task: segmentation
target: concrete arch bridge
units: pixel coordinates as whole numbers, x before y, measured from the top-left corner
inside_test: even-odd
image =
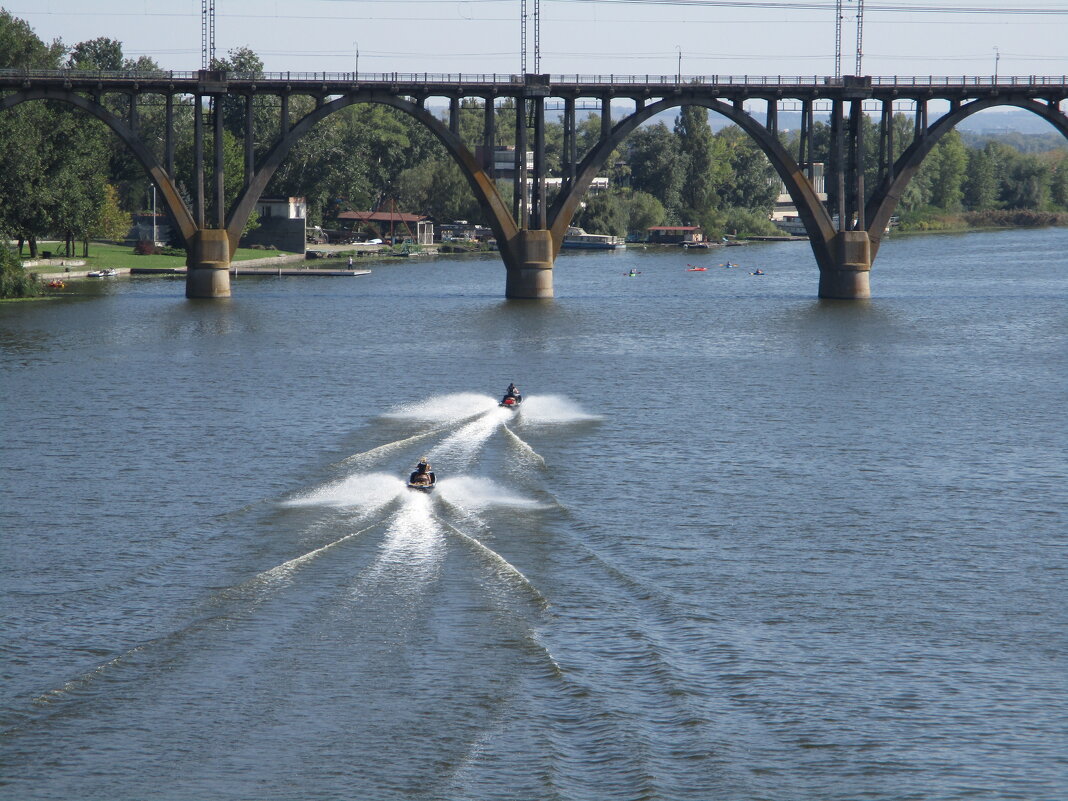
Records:
[[[819,297],[857,299],[870,297],[869,275],[885,229],[909,181],[938,140],[969,115],[998,106],[1012,106],[1037,114],[1068,139],[1068,116],[1062,107],[1068,94],[1067,77],[842,77],[482,75],[275,73],[255,78],[232,77],[217,71],[138,73],[0,70],[0,111],[34,100],[62,101],[104,122],[129,148],[157,187],[188,252],[187,298],[229,297],[229,263],[241,233],[262,192],[296,142],[325,117],[355,103],[378,103],[404,111],[432,131],[459,165],[493,229],[506,270],[505,293],[508,298],[547,298],[553,295],[553,266],[572,218],[600,168],[626,136],[655,114],[684,105],[702,106],[723,115],[744,130],[764,152],[785,185],[808,232],[819,275]],[[498,193],[492,163],[482,164],[459,136],[460,107],[464,97],[484,100],[482,141],[489,153],[496,139],[497,100],[507,100],[516,119],[516,192],[509,206]],[[225,97],[244,102],[244,185],[229,209],[224,206],[223,114],[213,112]],[[193,98],[196,187],[190,209],[175,185],[174,102]],[[811,180],[813,109],[817,103],[831,106],[831,143],[828,173],[837,207],[828,210],[818,199]],[[548,100],[563,104],[564,146],[562,188],[550,205],[546,195],[545,112]],[[161,160],[140,136],[137,107],[150,96],[162,97],[167,116]],[[878,181],[871,192],[864,186],[864,103],[880,105]],[[254,100],[264,95],[277,98],[280,112],[271,148],[257,160]],[[577,152],[576,105],[599,105],[601,126],[599,139],[588,153]],[[783,104],[802,108],[798,159],[778,141],[778,113]],[[893,109],[908,100],[915,111],[915,136],[895,160]],[[314,98],[314,109],[293,120],[288,102],[294,95]],[[429,98],[445,98],[450,106],[447,121],[440,120],[425,107]],[[125,97],[121,117],[105,105],[106,97]],[[213,126],[213,153],[205,153],[205,125]],[[766,109],[761,118],[744,108],[755,101]],[[613,102],[625,102],[626,113],[613,117]],[[930,120],[931,103],[949,110]],[[533,150],[532,167],[524,155]]]

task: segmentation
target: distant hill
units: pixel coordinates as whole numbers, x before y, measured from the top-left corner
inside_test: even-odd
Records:
[[[978,134],[1001,134],[1017,133],[1031,135],[1047,135],[1055,136],[1062,142],[1062,146],[1068,145],[1068,140],[1058,134],[1051,125],[1034,114],[1019,109],[1003,110],[993,109],[973,115],[962,121],[958,128],[962,133],[967,132]],[[801,127],[801,113],[793,111],[780,111],[778,116],[779,128],[783,130],[795,130]],[[664,122],[670,129],[679,113],[676,108],[653,117],[650,122]],[[710,114],[709,121],[713,130],[719,130],[731,124],[728,119],[718,114]],[[816,121],[827,123],[830,115],[816,113],[815,117]],[[760,120],[763,114],[758,112],[756,116]],[[936,118],[933,109],[931,119]],[[1053,149],[1048,147],[1041,149]]]
[[[958,129],[969,146],[980,147],[991,137],[1004,141],[1023,152],[1041,152],[1068,147],[1068,139],[1062,136],[1048,123],[1032,113],[1017,109],[991,109],[971,116],[961,122]],[[778,116],[779,128],[784,131],[800,129],[802,114],[798,111],[780,111]],[[649,118],[645,125],[664,123],[669,129],[673,128],[679,111],[677,107]],[[732,124],[727,118],[713,112],[709,117],[710,127],[716,132]],[[546,119],[555,122],[562,121],[562,110],[551,105],[546,112]],[[599,113],[599,108],[593,107],[579,107],[577,116],[580,120],[590,113]],[[632,112],[620,103],[613,116],[620,118]],[[827,113],[816,113],[814,117],[816,121],[826,123],[830,120]],[[447,116],[447,107],[429,107],[441,117]],[[936,119],[937,113],[932,108],[931,119]],[[756,119],[762,119],[762,112],[757,112]]]
[[[1056,132],[1032,133],[1023,133],[1016,131],[1007,131],[997,132],[986,130],[979,132],[960,130],[961,136],[964,143],[969,148],[978,149],[983,147],[987,142],[996,141],[1014,148],[1022,153],[1039,153],[1057,150],[1068,150],[1068,139]]]

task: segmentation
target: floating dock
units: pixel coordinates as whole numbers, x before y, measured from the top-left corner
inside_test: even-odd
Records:
[[[229,271],[232,276],[301,276],[348,277],[366,275],[370,274],[372,270],[360,269],[313,269],[283,266],[271,267],[247,267],[232,263]],[[185,275],[187,270],[184,266],[175,268],[133,268],[127,271],[130,275]]]
[[[279,276],[322,276],[329,277],[358,276],[371,274],[371,270],[363,269],[317,269],[286,267],[244,267],[232,262],[230,269],[231,276],[248,275]]]

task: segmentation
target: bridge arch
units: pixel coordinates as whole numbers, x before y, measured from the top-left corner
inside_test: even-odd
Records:
[[[962,105],[939,118],[906,148],[895,164],[891,179],[889,174],[872,195],[866,206],[865,213],[869,223],[868,232],[871,244],[871,258],[875,257],[884,232],[908,184],[915,175],[925,158],[940,140],[966,118],[981,111],[1000,106],[1010,106],[1029,111],[1046,120],[1068,140],[1068,118],[1054,103],[1043,103],[1027,97],[1007,96],[983,98]]]
[[[691,105],[704,107],[726,117],[743,129],[760,147],[785,185],[810,235],[810,241],[818,264],[822,270],[833,266],[831,246],[836,234],[831,219],[812,186],[797,163],[769,129],[737,106],[710,97],[705,93],[690,91],[664,98],[645,106],[616,124],[607,138],[602,139],[583,159],[577,169],[574,184],[557,198],[549,214],[549,222],[554,244],[554,257],[558,255],[567,227],[598,172],[616,148],[641,124],[655,115],[672,108]]]
[[[322,105],[311,111],[290,128],[289,133],[273,146],[234,205],[227,219],[227,230],[232,248],[236,248],[237,242],[252,210],[268,183],[298,140],[325,118],[349,106],[361,103],[377,103],[395,108],[411,116],[431,131],[458,165],[487,216],[507,266],[514,266],[509,260],[515,257],[510,246],[517,236],[518,228],[494,183],[462,140],[431,113],[418,104],[387,92],[375,91],[362,91],[344,95]]]
[[[170,177],[159,162],[138,137],[128,124],[101,104],[76,93],[72,90],[44,87],[17,91],[0,99],[0,112],[26,102],[40,100],[59,101],[72,106],[96,118],[108,126],[129,149],[156,186],[164,203],[178,227],[179,234],[187,245],[192,242],[197,230],[193,216]]]

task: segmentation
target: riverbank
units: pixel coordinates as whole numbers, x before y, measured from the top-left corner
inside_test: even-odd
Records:
[[[893,230],[898,233],[925,233],[929,232],[956,233],[970,231],[986,231],[1054,227],[1068,227],[1068,212],[1052,212],[1028,210],[992,210],[990,211],[974,211],[940,215],[902,215],[899,225]]]

